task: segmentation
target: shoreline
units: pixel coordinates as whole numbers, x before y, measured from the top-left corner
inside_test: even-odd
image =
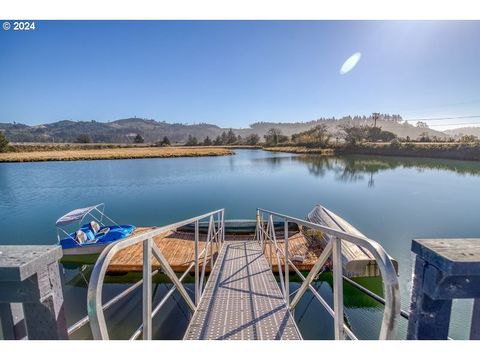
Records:
[[[112,160],[131,159],[154,158],[202,157],[209,156],[224,156],[233,155],[234,151],[226,148],[218,147],[121,147],[114,148],[59,150],[36,151],[14,152],[0,153],[0,163],[38,162],[55,161],[70,161],[93,160]]]
[[[284,152],[298,154],[318,154],[326,156],[357,155],[387,156],[444,159],[453,160],[476,161],[480,161],[480,144],[472,143],[402,143],[398,144],[382,143],[364,143],[366,144],[351,145],[339,147],[325,148],[310,148],[302,146],[288,146],[264,147],[263,149],[267,151],[278,152]]]
[[[324,156],[362,155],[446,159],[453,160],[480,161],[480,144],[474,143],[364,143],[355,145],[336,146],[324,148],[289,145],[268,147],[259,145],[255,146],[242,145],[218,146],[180,146],[158,147],[146,145],[95,144],[85,145],[80,144],[58,145],[54,146],[35,144],[30,145],[22,144],[16,151],[0,153],[0,163],[60,161],[103,160],[110,160],[156,158],[195,157],[214,156],[226,156],[235,154],[234,149],[246,149],[297,154],[316,154]]]
[[[327,156],[332,156],[336,155],[335,150],[336,149],[330,148],[323,149],[319,148],[309,148],[301,146],[286,146],[284,147],[280,146],[275,147],[264,147],[263,150],[271,152],[279,152],[299,154],[315,154]]]

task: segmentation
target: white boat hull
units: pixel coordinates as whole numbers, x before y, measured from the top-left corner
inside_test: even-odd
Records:
[[[63,252],[64,256],[79,256],[100,254],[109,244],[90,244],[92,245],[87,245],[79,247],[71,248],[67,249],[63,249]]]

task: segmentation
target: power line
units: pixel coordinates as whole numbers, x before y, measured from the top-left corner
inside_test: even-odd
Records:
[[[408,112],[415,112],[428,110],[437,109],[441,109],[463,105],[475,104],[480,103],[480,99],[472,99],[472,100],[440,105],[427,107],[417,108],[403,109],[400,111],[396,111],[397,113]]]
[[[480,125],[480,122],[473,122],[475,123],[469,122],[471,123],[456,123],[444,124],[440,124],[428,125],[431,127],[445,126],[462,125]]]
[[[480,118],[480,115],[470,115],[466,116],[462,116],[450,117],[432,118],[427,118],[409,119],[405,119],[405,121],[435,121],[448,120],[461,119],[476,118]]]

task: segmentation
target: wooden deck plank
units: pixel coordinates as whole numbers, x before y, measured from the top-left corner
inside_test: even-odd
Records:
[[[176,272],[184,272],[194,260],[194,234],[186,232],[175,232],[171,231],[157,236],[153,239],[172,268]],[[316,261],[322,250],[320,246],[312,246],[307,238],[301,233],[292,231],[289,235],[289,247],[290,259],[296,255],[302,256],[306,259],[302,262],[295,262],[296,266],[302,271],[306,271],[310,270]],[[141,244],[136,244],[120,251],[112,260],[109,266],[108,271],[113,273],[117,272],[138,272],[142,271],[143,257],[143,252]],[[251,235],[242,235],[228,234],[225,241],[244,241],[253,239]],[[199,252],[201,252],[205,246],[206,234],[200,234]],[[282,232],[278,232],[277,237],[279,246],[284,250],[284,238]],[[140,234],[154,228],[137,228],[132,236]],[[273,261],[273,271],[277,273],[277,261],[274,252]],[[213,245],[213,256],[217,257],[217,250],[215,242]],[[206,272],[210,272],[209,260],[211,256],[208,256],[207,261]],[[158,262],[154,258],[153,263],[154,269],[159,267]],[[266,259],[269,259],[269,248],[267,245],[266,254]],[[282,255],[280,263],[284,266],[284,261]]]

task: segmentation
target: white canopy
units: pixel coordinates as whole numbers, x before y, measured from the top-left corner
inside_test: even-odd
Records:
[[[99,208],[104,207],[104,203],[103,203],[92,206],[78,209],[76,209],[71,211],[59,218],[56,222],[56,226],[61,226],[69,224],[74,222],[81,221],[85,216],[91,212],[91,211],[96,210],[103,214],[103,209],[99,211]]]

